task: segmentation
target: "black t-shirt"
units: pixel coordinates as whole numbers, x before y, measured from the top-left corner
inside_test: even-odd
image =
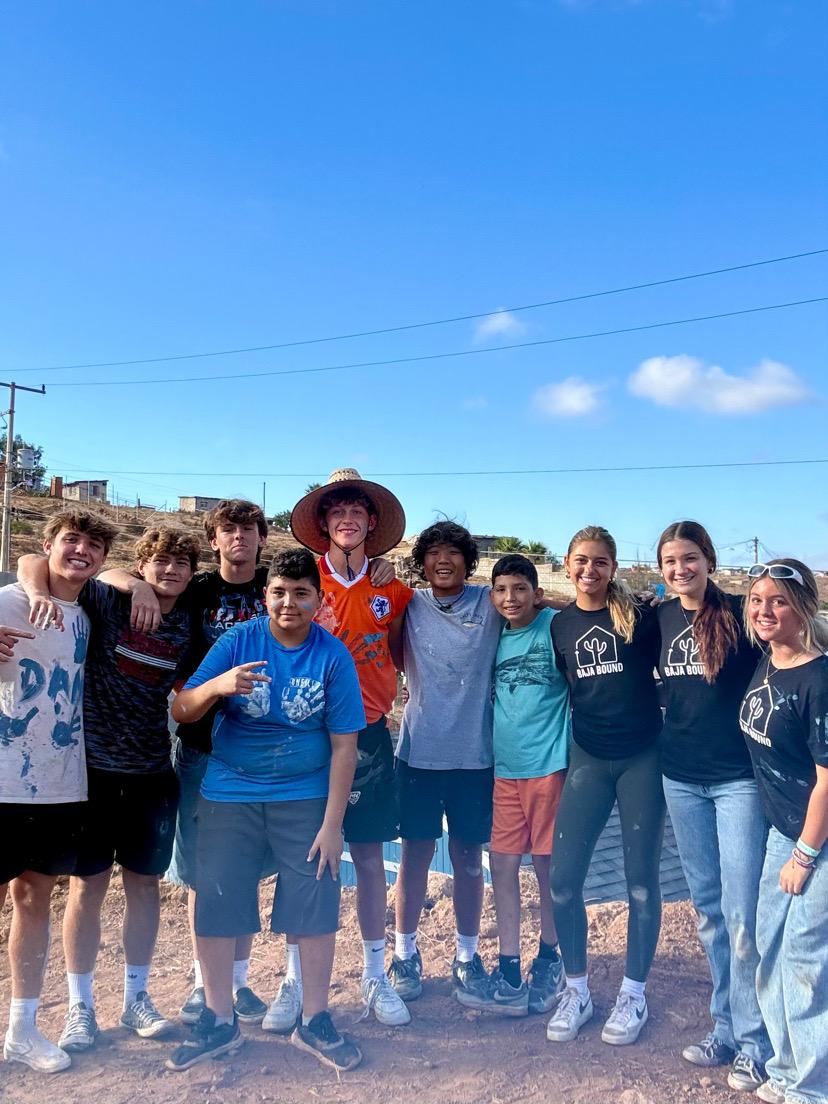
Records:
[[[662,638],[658,669],[663,681],[666,712],[662,736],[662,770],[667,777],[676,781],[698,784],[712,784],[753,777],[750,755],[739,725],[739,714],[744,694],[762,654],[759,648],[752,646],[742,631],[736,650],[730,651],[713,684],[706,682],[692,628],[693,611],[684,611],[678,598],[659,604],[657,616]],[[733,595],[725,595],[741,630],[743,626],[740,598]]]
[[[164,616],[157,631],[149,635],[130,628],[131,597],[97,580],[89,580],[81,591],[79,602],[90,618],[92,627],[85,671],[84,696],[84,731],[88,766],[104,770],[140,774],[158,773],[170,768],[170,743],[168,698],[177,679],[182,678],[191,661],[188,653],[191,637],[189,612],[177,605]]]
[[[822,655],[804,665],[788,669],[777,669],[764,658],[760,661],[746,694],[740,711],[740,723],[747,740],[757,781],[761,803],[767,818],[780,833],[793,840],[798,839],[804,824],[809,800],[816,781],[815,764],[828,769],[828,656]]]
[[[658,659],[659,637],[656,612],[648,606],[638,607],[632,643],[628,644],[615,632],[608,609],[585,611],[572,602],[552,620],[551,631],[559,668],[566,673],[572,687],[573,739],[588,753],[600,759],[621,759],[637,754],[655,742],[662,725],[662,715],[658,701],[654,670]]]
[[[259,616],[267,612],[264,597],[268,568],[260,565],[249,583],[226,582],[218,570],[201,573],[195,576],[179,602],[190,612],[193,632],[193,645],[189,654],[189,668],[182,677],[188,678],[197,668],[212,645],[232,626]],[[216,706],[197,721],[178,725],[177,734],[186,747],[208,753],[212,750],[212,730]]]

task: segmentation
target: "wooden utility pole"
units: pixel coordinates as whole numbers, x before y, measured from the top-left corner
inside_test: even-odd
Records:
[[[45,395],[45,386],[34,388],[19,385],[13,382],[9,383],[0,382],[0,386],[8,387],[10,392],[10,405],[8,410],[4,412],[7,418],[7,435],[3,500],[0,549],[0,571],[9,571],[10,553],[10,535],[12,480],[13,472],[15,398],[16,390],[20,390]]]
[[[758,536],[753,538],[754,561],[755,565],[759,563],[759,550],[758,552],[759,544],[759,540]]]

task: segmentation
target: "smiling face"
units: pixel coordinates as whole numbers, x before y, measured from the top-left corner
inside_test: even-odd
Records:
[[[796,651],[801,648],[801,635],[804,627],[803,623],[780,584],[766,575],[760,578],[751,588],[748,599],[748,615],[755,634],[762,642],[778,647],[786,647]]]
[[[227,521],[217,524],[214,538],[209,541],[213,551],[219,554],[221,564],[240,568],[248,566],[255,567],[260,550],[266,545],[266,536],[261,535],[255,521],[240,523]]]
[[[185,590],[194,575],[189,556],[170,552],[160,552],[152,555],[149,559],[138,562],[137,567],[139,574],[152,588],[160,599],[175,599]]]
[[[497,612],[509,622],[511,629],[524,628],[532,622],[538,613],[538,604],[544,593],[542,588],[534,588],[529,579],[522,575],[499,575],[493,583],[490,594],[492,602]]]
[[[465,585],[466,564],[463,552],[454,545],[437,544],[429,546],[423,557],[423,571],[436,597],[447,597],[461,593]]]
[[[98,573],[107,557],[104,542],[100,539],[72,529],[65,528],[60,530],[52,541],[44,541],[43,547],[49,561],[50,588],[55,596],[73,600],[80,591],[84,582]]]
[[[667,541],[661,548],[660,563],[662,574],[668,586],[680,596],[695,602],[702,602],[711,570],[711,566],[698,545],[693,541],[684,539]]]
[[[306,638],[315,614],[319,608],[324,591],[318,590],[309,578],[293,579],[277,575],[269,580],[265,593],[266,604],[270,620],[271,630],[276,640],[286,636],[293,640]]]
[[[328,508],[325,515],[325,527],[333,543],[344,551],[350,551],[360,546],[367,538],[369,533],[375,529],[377,522],[377,515],[371,514],[363,504],[357,502],[336,504]]]
[[[593,602],[605,602],[608,585],[616,573],[618,565],[607,546],[601,541],[582,541],[575,545],[564,559],[565,566],[576,589],[577,596],[582,596]]]

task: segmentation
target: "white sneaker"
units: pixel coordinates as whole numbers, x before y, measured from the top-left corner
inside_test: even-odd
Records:
[[[551,1041],[558,1041],[562,1042],[574,1040],[577,1036],[581,1027],[593,1017],[593,1006],[590,995],[584,1005],[577,990],[567,987],[564,992],[554,1014],[547,1025],[547,1038]]]
[[[261,1026],[263,1030],[281,1034],[288,1034],[292,1033],[302,1012],[303,992],[301,981],[287,978],[282,982],[277,996],[271,1004],[262,1021]]]
[[[71,1065],[70,1055],[52,1043],[37,1028],[30,1028],[28,1033],[24,1038],[12,1040],[7,1032],[3,1051],[6,1062],[20,1062],[41,1073],[56,1073],[68,1069]]]
[[[611,1045],[628,1045],[635,1042],[644,1024],[648,1018],[648,1010],[645,998],[638,999],[628,993],[621,992],[611,1013],[602,1030],[602,1040]]]
[[[411,1016],[403,1000],[393,987],[387,975],[383,973],[381,976],[374,976],[363,979],[361,983],[362,994],[366,1009],[366,1016],[372,1009],[379,1022],[389,1026],[398,1026],[410,1023]]]

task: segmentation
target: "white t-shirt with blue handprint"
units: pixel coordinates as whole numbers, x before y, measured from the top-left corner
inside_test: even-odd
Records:
[[[64,614],[64,632],[29,625],[29,600],[17,583],[0,589],[0,623],[32,633],[35,639],[19,639],[12,659],[0,665],[0,801],[5,803],[54,804],[87,800],[87,782],[83,724],[84,665],[89,637],[89,619],[77,603],[59,602]]]
[[[331,748],[330,735],[359,731],[366,723],[356,668],[346,645],[314,623],[307,639],[299,648],[286,649],[273,638],[266,616],[230,628],[213,646],[185,687],[196,687],[240,664],[266,660],[267,666],[259,670],[273,681],[256,683],[252,694],[221,699],[212,734],[213,750],[200,792],[209,800],[253,802],[327,797]]]

